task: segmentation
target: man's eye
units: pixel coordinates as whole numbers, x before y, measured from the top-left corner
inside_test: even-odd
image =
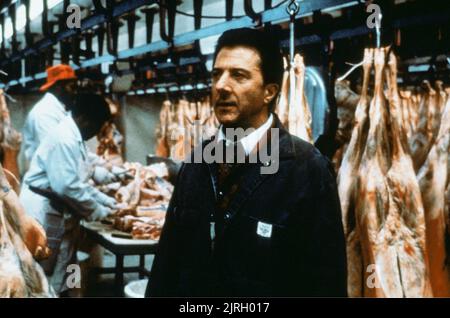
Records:
[[[247,77],[246,74],[245,74],[241,72],[235,72],[234,74],[233,72],[233,77],[240,80],[245,79]]]
[[[215,72],[213,69],[212,73],[212,77],[214,78],[218,78],[220,76],[220,72],[216,70]]]

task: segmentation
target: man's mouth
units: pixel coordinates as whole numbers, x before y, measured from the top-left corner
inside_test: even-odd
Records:
[[[236,106],[236,103],[234,102],[217,102],[216,105],[216,107],[231,107]]]

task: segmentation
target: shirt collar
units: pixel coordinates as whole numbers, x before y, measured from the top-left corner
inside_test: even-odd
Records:
[[[271,113],[267,121],[262,125],[254,131],[240,140],[246,154],[247,155],[249,155],[254,148],[262,137],[271,126],[272,126],[273,118],[272,114]],[[222,130],[223,126],[222,125],[219,127],[218,134],[218,141],[224,140],[228,144],[233,142],[234,141],[227,140],[225,135]]]
[[[49,99],[49,102],[54,105],[66,115],[70,114],[70,112],[66,110],[65,106],[58,100],[58,98],[52,94],[47,92],[43,97]]]

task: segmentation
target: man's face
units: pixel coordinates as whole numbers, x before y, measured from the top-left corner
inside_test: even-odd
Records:
[[[69,110],[73,107],[74,103],[74,99],[77,92],[77,81],[75,80],[64,80],[63,82],[62,80],[60,85],[61,89],[60,91],[61,93],[59,97],[60,98],[62,103],[67,107],[65,108]]]
[[[75,95],[77,91],[77,81],[75,80],[68,80],[63,82],[63,90],[64,90],[66,94],[71,95]]]
[[[266,121],[268,116],[268,104],[273,97],[269,98],[273,91],[264,84],[262,72],[260,67],[261,61],[258,52],[252,48],[240,46],[234,47],[225,47],[220,50],[216,58],[212,74],[212,100],[218,121],[226,127],[241,127],[245,129],[251,127],[257,128]]]
[[[97,135],[105,124],[106,123],[101,123],[95,122],[89,119],[81,119],[79,125],[79,127],[83,140],[88,140],[92,138]]]

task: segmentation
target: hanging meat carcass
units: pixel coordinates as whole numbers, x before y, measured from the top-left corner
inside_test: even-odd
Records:
[[[445,209],[446,199],[449,169],[448,162],[449,158],[450,132],[450,101],[447,101],[444,111],[442,115],[441,122],[436,140],[429,153],[426,161],[419,171],[417,176],[420,186],[425,209],[427,241],[427,247],[430,258],[430,276],[434,295],[440,297],[450,297],[449,268],[447,264],[449,254],[447,254],[445,243],[450,239],[446,223],[447,223]]]
[[[97,149],[97,154],[107,162],[114,166],[119,166],[123,164],[122,146],[123,138],[114,123],[108,121],[102,128],[97,137],[99,143]]]
[[[402,108],[397,86],[397,68],[394,54],[389,55],[389,68],[385,63],[387,49],[376,49],[374,54],[375,70],[375,85],[374,96],[370,104],[369,119],[369,131],[360,163],[354,201],[347,202],[348,206],[355,204],[355,234],[360,244],[348,244],[349,263],[353,256],[360,271],[360,262],[357,257],[361,250],[362,258],[362,271],[353,273],[362,275],[361,279],[349,277],[349,291],[353,291],[353,295],[361,295],[369,297],[422,297],[433,296],[429,282],[428,259],[425,242],[425,221],[422,201],[412,162],[407,150],[405,131],[401,128],[402,122]],[[388,103],[383,89],[386,83],[388,87]],[[350,195],[343,190],[344,199]],[[347,210],[347,220],[351,220]]]
[[[359,234],[356,227],[355,206],[357,185],[355,175],[359,168],[363,151],[366,143],[368,130],[368,108],[369,104],[368,89],[370,72],[373,62],[373,49],[366,49],[364,53],[363,70],[364,70],[362,91],[361,96],[356,108],[355,115],[354,126],[348,148],[344,155],[341,167],[339,171],[337,180],[343,218],[344,231],[346,236],[347,244],[348,284],[348,294],[353,297],[362,296],[362,272],[363,274],[361,248]]]
[[[424,81],[423,85],[425,90],[425,93],[421,99],[419,107],[419,120],[416,132],[410,141],[410,148],[415,170],[418,171],[425,161],[428,154],[433,137],[432,131],[434,114],[436,110],[436,91],[433,89],[428,81]]]
[[[175,160],[180,161],[184,160],[189,150],[190,150],[191,142],[187,137],[187,132],[190,126],[189,119],[190,115],[189,102],[183,99],[178,102],[175,116],[177,117],[169,128],[170,135],[169,138],[170,154],[170,158]]]
[[[355,93],[350,87],[350,82],[346,80],[337,81],[335,85],[335,98],[337,107],[339,124],[338,129],[336,135],[336,141],[342,145],[350,141],[353,128],[355,112],[357,106],[361,98],[361,96]]]
[[[189,103],[186,99],[179,100],[177,104],[173,106],[169,101],[164,101],[160,114],[160,123],[156,133],[157,137],[156,156],[169,157],[178,161],[184,160],[186,155],[198,144],[199,139],[211,138],[216,132],[219,124],[215,115],[210,105],[209,98],[204,99]]]
[[[14,129],[11,124],[10,114],[7,106],[5,96],[2,89],[0,89],[0,131],[1,137],[0,139],[3,156],[2,163],[3,167],[15,175],[16,178],[20,178],[19,170],[18,166],[17,157],[19,153],[22,139],[21,134]]]
[[[429,278],[428,256],[430,252],[426,247],[425,218],[422,200],[411,157],[405,150],[407,145],[405,132],[401,129],[403,122],[401,115],[401,108],[397,85],[397,63],[394,54],[390,52],[389,59],[388,77],[389,95],[389,109],[391,117],[392,159],[392,164],[387,174],[387,180],[389,191],[389,210],[385,224],[386,230],[384,234],[390,249],[395,250],[394,259],[389,256],[385,259],[393,262],[386,266],[398,266],[402,295],[406,297],[431,297],[432,293]],[[387,290],[391,290],[395,295],[400,291],[398,286],[386,286]]]
[[[358,178],[356,200],[356,227],[360,237],[363,260],[363,295],[369,297],[402,296],[401,284],[398,267],[394,266],[396,260],[395,249],[390,246],[392,242],[387,241],[387,234],[393,229],[387,228],[388,224],[386,218],[389,214],[389,193],[386,175],[391,163],[391,152],[387,127],[386,101],[383,91],[383,79],[385,54],[384,50],[375,50],[374,56],[375,74],[375,85],[374,96],[371,102],[369,111],[370,125],[367,141],[362,156]]]
[[[412,137],[413,133],[413,126],[412,109],[413,105],[412,100],[412,92],[409,90],[403,90],[399,92],[402,111],[402,116],[404,119],[402,127],[408,139]],[[408,145],[408,149],[406,149],[409,153],[410,149]]]
[[[417,92],[412,92],[411,98],[411,102],[410,115],[411,119],[412,133],[410,138],[414,137],[417,132],[419,121],[419,107],[421,98],[419,93]],[[411,145],[410,143],[410,149],[412,154],[412,152]]]
[[[288,64],[286,57],[283,57],[284,70],[281,89],[279,99],[277,103],[275,111],[284,127],[288,127],[289,104],[289,94],[290,80]]]
[[[335,82],[335,98],[337,107],[338,127],[335,138],[335,142],[339,148],[338,148],[333,157],[333,162],[336,173],[339,171],[344,154],[346,151],[351,138],[354,122],[355,111],[358,103],[361,97],[350,89],[350,81],[344,80]]]
[[[443,86],[443,82],[441,81],[437,81],[435,82],[436,90],[436,108],[435,115],[433,119],[432,133],[434,138],[433,141],[436,139],[439,131],[440,126],[442,121],[441,120],[443,113],[444,112],[447,100],[447,94],[444,87]]]
[[[42,227],[33,219],[26,215],[18,200],[17,194],[13,191],[4,192],[3,190],[1,192],[2,199],[0,202],[0,297],[54,297],[55,295],[51,287],[48,282],[43,270],[34,258],[39,259],[47,258],[50,254],[45,233]],[[9,185],[1,167],[0,168],[0,180],[1,188],[8,189]]]
[[[306,69],[302,55],[296,54],[294,58],[294,64],[291,68],[290,75],[290,86],[291,90],[290,92],[289,115],[288,114],[289,122],[289,132],[298,137],[310,143],[313,143],[312,132],[312,118],[309,106],[306,97],[304,87]]]
[[[173,116],[173,113],[171,109],[172,105],[170,101],[166,99],[163,103],[160,113],[159,123],[157,128],[156,135],[157,140],[156,145],[155,155],[162,157],[169,157],[170,152],[170,148],[167,139],[168,129],[171,125]]]

